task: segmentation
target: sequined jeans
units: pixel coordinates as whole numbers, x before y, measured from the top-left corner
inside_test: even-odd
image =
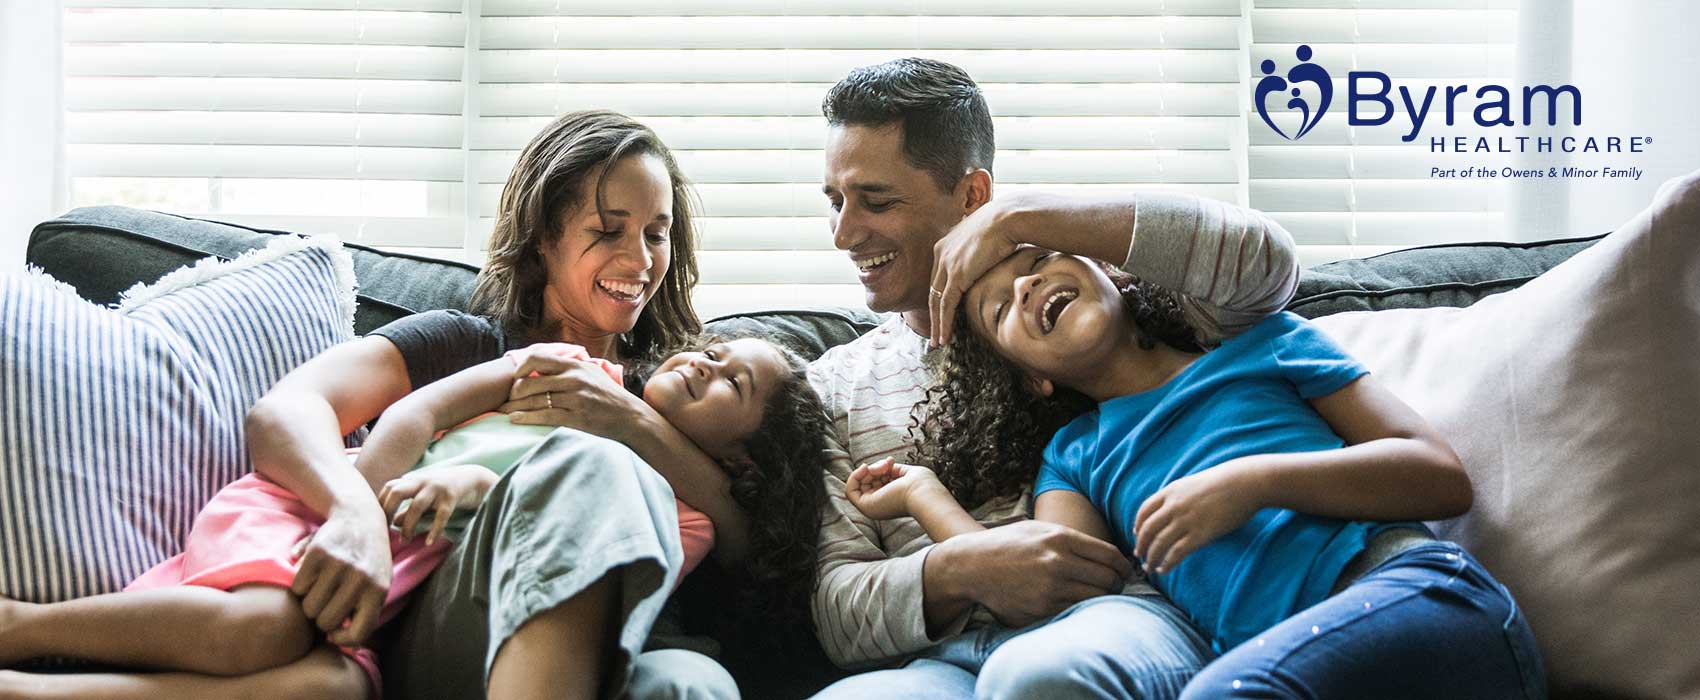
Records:
[[[1541,658],[1528,625],[1509,592],[1460,546],[1439,540],[1404,551],[1371,570],[1347,588],[1222,655],[1203,670],[1187,687],[1182,700],[1260,699],[1375,700],[1472,700],[1546,700],[1547,691]]]

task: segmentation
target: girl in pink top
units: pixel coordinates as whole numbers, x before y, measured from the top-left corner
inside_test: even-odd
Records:
[[[0,667],[34,657],[64,657],[178,673],[141,677],[127,674],[22,674],[0,671],[0,697],[19,689],[28,697],[122,698],[169,689],[174,697],[222,697],[229,691],[209,677],[255,675],[317,653],[326,665],[326,681],[337,677],[329,651],[315,651],[314,621],[303,617],[301,597],[290,591],[300,551],[323,520],[290,491],[252,473],[222,489],[197,517],[181,554],[157,565],[119,593],[51,604],[27,604],[0,598]],[[812,585],[819,509],[823,503],[824,413],[806,378],[806,363],[793,353],[760,339],[704,339],[658,365],[642,388],[644,401],[728,469],[735,497],[750,518],[751,554],[746,563],[747,602],[770,606],[764,613],[805,611]],[[415,470],[382,486],[379,497],[391,522],[392,583],[379,616],[379,625],[393,617],[446,554],[450,543],[442,537],[455,511],[475,509],[503,471],[551,430],[509,424],[505,416],[488,412],[508,399],[514,368],[534,352],[593,364],[619,383],[622,367],[587,355],[580,346],[549,342],[514,351],[426,386],[386,412],[361,450],[349,450],[355,460],[398,460],[416,464]],[[713,524],[701,512],[678,502],[682,559],[675,583],[697,566],[714,546]],[[371,683],[365,688],[323,688],[316,696],[338,698],[375,698],[381,685],[375,654],[346,636],[346,626],[328,639],[365,671]],[[185,638],[182,625],[144,624],[160,618],[199,622],[204,633]],[[434,453],[450,440],[462,440],[468,449]],[[427,516],[431,517],[425,538],[413,536]]]

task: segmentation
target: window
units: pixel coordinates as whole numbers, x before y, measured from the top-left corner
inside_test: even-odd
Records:
[[[1275,133],[1257,114],[1255,104],[1248,108],[1249,154],[1249,206],[1265,211],[1294,234],[1306,265],[1339,258],[1359,257],[1415,245],[1501,238],[1506,198],[1503,181],[1429,179],[1430,167],[1449,161],[1448,155],[1431,154],[1427,137],[1447,131],[1430,123],[1413,142],[1401,142],[1403,116],[1381,127],[1352,127],[1345,120],[1346,74],[1353,69],[1385,72],[1393,83],[1418,91],[1437,84],[1441,93],[1450,84],[1510,83],[1516,0],[1255,0],[1251,18],[1250,89],[1261,76],[1261,62],[1272,60],[1280,76],[1299,61],[1296,55],[1301,45],[1312,48],[1311,61],[1328,69],[1333,87],[1330,116],[1299,141]],[[1296,134],[1297,114],[1288,113],[1275,119],[1287,134]],[[1450,160],[1477,166],[1486,159],[1473,156],[1452,156]],[[1271,114],[1286,103],[1273,94],[1267,100]],[[1392,101],[1401,115],[1406,111],[1396,93]],[[1314,92],[1301,92],[1311,105],[1318,104]],[[1369,106],[1363,116],[1379,114]]]
[[[334,233],[349,242],[455,250],[464,247],[462,79],[465,25],[459,0],[339,3],[304,0],[200,2],[70,0],[64,19],[67,163],[72,205],[115,203],[308,233]]]
[[[1300,145],[1273,134],[1250,106],[1249,83],[1263,57],[1291,66],[1296,45],[1307,42],[1341,85],[1346,65],[1373,65],[1401,80],[1447,80],[1509,68],[1509,1],[1416,3],[1274,0],[867,0],[855,3],[789,0],[68,0],[65,19],[68,164],[73,204],[118,203],[302,232],[338,234],[343,240],[480,262],[504,180],[524,143],[556,114],[591,107],[618,109],[653,126],[677,153],[703,204],[699,310],[705,317],[750,308],[862,303],[852,265],[832,248],[820,186],[825,125],[818,107],[826,89],[852,68],[904,55],[930,56],[961,65],[983,86],[994,114],[1000,147],[995,168],[1000,192],[1032,187],[1069,190],[1156,188],[1188,192],[1266,209],[1297,235],[1306,263],[1443,239],[1494,237],[1500,202],[1495,194],[1419,178],[1393,129],[1353,130],[1340,119],[1326,121]],[[1422,6],[1484,6],[1482,26],[1466,31]],[[1419,42],[1469,40],[1437,53]]]

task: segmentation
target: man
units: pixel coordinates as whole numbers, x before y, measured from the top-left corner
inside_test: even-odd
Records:
[[[1178,292],[1201,340],[1218,339],[1246,316],[1276,311],[1291,297],[1297,276],[1290,236],[1256,213],[1184,197],[1129,197],[1099,200],[1022,198],[1019,205],[986,207],[992,200],[993,126],[979,87],[960,68],[933,60],[903,59],[855,70],[830,90],[822,105],[829,124],[823,191],[831,202],[834,243],[856,263],[870,309],[896,313],[877,329],[822,356],[809,372],[833,419],[832,460],[826,479],[832,506],[825,517],[814,616],[821,644],[833,662],[845,668],[903,665],[851,676],[822,691],[818,698],[1172,698],[1212,655],[1208,644],[1175,608],[1152,589],[1114,546],[1072,530],[1030,519],[1030,497],[965,504],[988,529],[934,545],[914,520],[871,521],[845,498],[845,481],[853,467],[886,458],[910,460],[910,409],[925,396],[930,325],[934,248],[952,229],[1020,226],[1048,230],[1103,251],[1119,244],[1113,258],[1132,271]]]

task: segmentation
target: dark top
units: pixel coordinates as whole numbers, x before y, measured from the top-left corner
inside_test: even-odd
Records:
[[[524,344],[510,337],[494,322],[487,318],[455,310],[433,310],[404,317],[373,330],[370,335],[383,337],[391,341],[400,352],[406,367],[412,391],[454,373],[501,356],[506,351]]]

